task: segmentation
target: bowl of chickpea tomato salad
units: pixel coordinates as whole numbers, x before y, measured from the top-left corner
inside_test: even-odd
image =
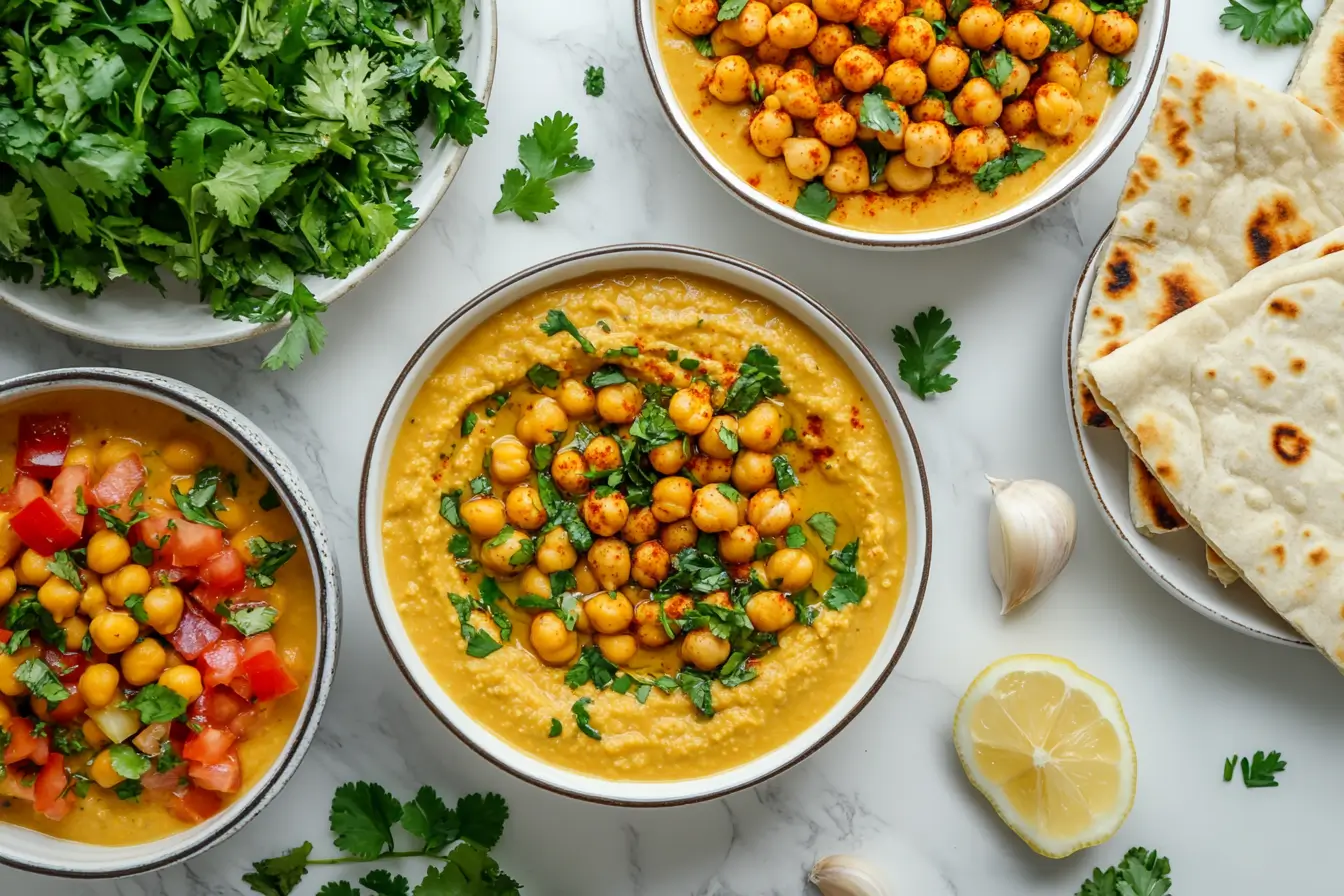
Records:
[[[333,676],[339,609],[334,565],[312,497],[280,450],[237,412],[190,386],[152,374],[89,368],[34,374],[0,384],[0,861],[29,870],[83,878],[142,872],[183,860],[230,835],[256,814],[291,776],[312,737]]]
[[[870,247],[921,248],[978,239],[1021,223],[1061,199],[1096,171],[1131,127],[1154,81],[1166,32],[1169,0],[635,0],[644,58],[669,121],[704,167],[732,192],[757,210],[815,235]]]
[[[700,249],[636,245],[593,250],[544,263],[488,290],[447,321],[423,344],[396,383],[375,427],[361,490],[361,545],[374,614],[402,670],[433,711],[468,745],[509,772],[558,792],[600,802],[661,806],[712,798],[763,780],[811,754],[862,709],[891,671],[912,631],[926,582],[930,553],[928,488],[914,436],[891,384],[851,331],[798,289],[759,268]]]

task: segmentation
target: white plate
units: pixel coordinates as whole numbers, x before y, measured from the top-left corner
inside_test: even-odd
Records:
[[[714,798],[754,785],[794,765],[824,745],[865,707],[892,671],[912,633],[928,579],[931,559],[931,511],[927,477],[915,438],[892,384],[855,334],[818,303],[776,275],[741,261],[707,251],[675,246],[642,244],[599,248],[555,259],[514,275],[475,298],[432,333],[404,367],[378,417],[365,460],[360,495],[360,540],[365,578],[376,621],[403,674],[434,713],[471,748],[501,768],[525,780],[558,793],[602,803],[642,806],[676,805]],[[466,336],[496,313],[526,297],[576,278],[629,270],[653,270],[716,279],[782,307],[820,337],[852,371],[883,420],[902,471],[908,519],[905,574],[895,612],[875,654],[854,684],[820,720],[789,742],[741,766],[704,777],[668,782],[619,781],[590,776],[553,766],[501,739],[459,707],[436,681],[407,634],[388,583],[382,552],[382,510],[390,455],[410,405],[442,359]]]
[[[0,301],[56,331],[96,342],[135,349],[171,350],[200,348],[242,341],[276,329],[284,324],[261,324],[215,319],[208,304],[200,302],[194,285],[184,284],[168,273],[163,274],[167,295],[163,296],[150,286],[125,279],[112,282],[96,299],[64,289],[40,289],[40,271],[27,285],[0,279]],[[432,130],[424,126],[416,133],[423,167],[411,190],[410,201],[419,211],[416,225],[395,235],[381,255],[340,280],[309,276],[302,278],[317,300],[327,305],[348,292],[397,252],[428,218],[456,175],[468,149],[447,138],[431,150]],[[479,17],[469,7],[463,13],[464,49],[458,62],[483,103],[488,102],[494,72],[496,49],[495,0],[478,0]]]
[[[1085,311],[1110,233],[1109,228],[1091,255],[1075,293],[1066,334],[1064,378],[1074,441],[1085,477],[1106,521],[1140,567],[1168,592],[1204,616],[1243,633],[1275,643],[1303,647],[1311,647],[1289,624],[1272,611],[1249,586],[1239,580],[1226,589],[1207,573],[1204,541],[1190,529],[1154,537],[1146,536],[1137,530],[1130,513],[1128,477],[1129,452],[1119,432],[1084,425],[1074,376],[1077,346],[1085,323]]]

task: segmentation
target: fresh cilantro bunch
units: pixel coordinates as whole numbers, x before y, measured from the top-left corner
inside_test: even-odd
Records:
[[[433,861],[414,894],[471,894],[475,896],[518,896],[522,886],[502,870],[488,852],[499,842],[509,813],[504,799],[497,794],[467,794],[450,809],[432,787],[422,786],[412,800],[402,803],[378,784],[357,781],[337,788],[331,804],[330,825],[336,848],[345,854],[336,858],[311,858],[313,845],[308,841],[280,856],[256,862],[242,881],[263,896],[287,896],[294,892],[311,866],[372,862],[394,858],[427,857]],[[408,896],[412,891],[409,879],[380,867],[369,870],[357,882],[377,896]],[[347,881],[325,883],[317,896],[360,896],[362,891]],[[415,848],[397,850],[394,827],[398,825],[417,843]]]
[[[422,164],[415,131],[429,122],[435,144],[447,138],[465,145],[486,131],[485,109],[453,62],[461,51],[462,0],[398,0],[391,2],[276,0],[101,0],[92,4],[16,0],[0,8],[0,277],[26,283],[40,268],[43,287],[62,287],[95,296],[112,280],[126,276],[161,291],[163,271],[194,284],[217,318],[262,323],[290,320],[290,330],[265,360],[267,368],[291,367],[322,347],[326,331],[316,316],[323,308],[298,278],[303,274],[340,278],[379,255],[398,231],[412,226],[418,213],[407,198]]]

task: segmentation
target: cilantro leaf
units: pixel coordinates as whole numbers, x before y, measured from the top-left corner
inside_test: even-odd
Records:
[[[1256,751],[1252,758],[1242,757],[1240,765],[1244,787],[1251,788],[1278,787],[1279,783],[1275,778],[1276,774],[1286,769],[1286,764],[1278,751],[1272,751],[1267,755],[1262,751]]]
[[[557,112],[535,123],[532,132],[519,138],[518,157],[524,168],[507,169],[501,188],[501,197],[494,208],[494,215],[512,211],[524,221],[535,222],[539,215],[548,213],[558,206],[550,182],[571,173],[589,171],[595,166],[591,159],[578,155],[577,124],[567,113]]]
[[[271,630],[278,616],[278,612],[274,607],[261,605],[243,607],[235,609],[224,601],[216,605],[215,610],[222,620],[234,628],[246,638]]]
[[[863,96],[859,118],[860,124],[874,130],[898,135],[902,133],[903,127],[900,116],[891,102],[891,91],[884,86],[878,85]]]
[[[592,342],[588,340],[562,310],[556,308],[548,309],[545,319],[540,325],[542,332],[549,336],[553,336],[562,331],[570,334],[578,342],[585,353],[596,354],[596,349]]]
[[[24,685],[31,694],[52,704],[58,703],[70,697],[70,692],[65,688],[47,663],[35,657],[26,660],[13,671],[13,679]]]
[[[486,794],[476,793],[467,794],[459,799],[456,806],[456,814],[460,824],[460,837],[487,849],[493,848],[502,837],[505,824],[510,813],[503,797],[496,793],[491,792]]]
[[[1037,11],[1036,16],[1049,28],[1051,36],[1048,46],[1048,52],[1060,52],[1073,49],[1081,45],[1083,41],[1077,34],[1072,26],[1061,19]]]
[[[859,604],[868,592],[868,584],[866,578],[857,573],[859,542],[856,538],[838,552],[833,552],[828,559],[828,564],[836,573],[831,585],[823,596],[823,603],[832,610],[838,610],[850,604]]]
[[[582,697],[572,705],[571,710],[575,719],[576,725],[581,732],[590,738],[601,741],[602,734],[592,727],[589,713],[587,707],[593,700],[589,697]]]
[[[306,872],[308,859],[313,849],[311,842],[306,842],[280,856],[253,863],[253,871],[243,876],[243,881],[251,886],[253,891],[264,896],[288,896],[298,886]]]
[[[959,340],[950,334],[951,322],[942,310],[935,307],[916,315],[912,331],[900,325],[893,327],[893,337],[902,355],[898,370],[901,377],[910,387],[916,396],[923,400],[931,394],[948,392],[958,380],[943,372],[956,358],[961,346]]]
[[[993,193],[1007,177],[1023,173],[1040,161],[1044,159],[1046,154],[1042,151],[1030,148],[1014,142],[1004,155],[986,162],[972,177],[973,182],[981,192]]]
[[[1123,87],[1130,81],[1130,63],[1118,57],[1111,57],[1108,62],[1107,82],[1111,86],[1118,89]]]
[[[47,570],[57,577],[62,579],[71,585],[78,591],[84,591],[84,586],[77,567],[69,551],[57,551],[52,555],[52,559],[47,565]]]
[[[1225,30],[1239,31],[1243,41],[1252,41],[1264,45],[1292,45],[1305,42],[1313,30],[1312,21],[1305,11],[1301,0],[1230,0],[1220,16],[1220,23]]]
[[[602,96],[605,90],[605,77],[604,68],[600,66],[588,66],[585,72],[584,79],[584,86],[586,94],[593,97],[598,97]]]
[[[426,853],[436,854],[461,836],[457,811],[449,810],[432,787],[422,786],[411,801],[406,802],[403,807],[402,825],[410,833],[423,841],[423,848]]]
[[[526,376],[538,390],[547,389],[553,389],[559,386],[561,379],[559,371],[543,363],[536,363],[528,370]]]
[[[821,511],[812,515],[806,520],[807,524],[818,536],[827,550],[831,549],[835,542],[837,530],[837,521],[833,515],[825,511]]]
[[[799,193],[794,205],[795,210],[808,217],[818,221],[825,222],[838,205],[837,201],[826,186],[819,181],[812,181]]]
[[[758,343],[749,349],[739,367],[738,374],[726,393],[723,409],[725,413],[739,416],[747,412],[762,400],[788,393],[789,389],[783,382],[778,359]]]
[[[330,811],[330,825],[337,848],[352,855],[368,859],[395,848],[391,827],[402,819],[403,811],[401,803],[380,785],[367,782],[354,782],[340,786],[334,794]]]
[[[108,749],[112,769],[123,778],[137,780],[151,769],[151,760],[130,746],[121,743],[111,745]]]
[[[188,701],[174,690],[157,683],[152,683],[143,687],[134,697],[122,704],[123,707],[139,712],[142,724],[148,725],[158,722],[169,722],[183,716],[186,711]]]
[[[297,553],[298,545],[293,541],[284,541],[272,542],[260,536],[253,536],[247,540],[247,549],[256,562],[248,567],[246,571],[247,576],[258,588],[271,588],[275,583],[274,577],[277,571]]]

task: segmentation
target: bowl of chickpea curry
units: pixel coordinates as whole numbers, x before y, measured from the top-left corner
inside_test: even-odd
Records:
[[[0,860],[28,869],[77,876],[106,876],[142,871],[179,861],[226,837],[257,812],[292,774],[313,733],[330,683],[335,651],[335,572],[312,500],[283,454],[236,412],[186,385],[148,374],[87,368],[32,375],[0,383],[0,837]]]
[[[620,246],[567,256],[522,273],[479,296],[429,337],[396,383],[376,425],[361,489],[361,544],[374,614],[404,673],[435,713],[472,748],[511,773],[559,792],[596,801],[652,805],[707,799],[759,782],[811,753],[843,727],[870,699],[895,664],[914,626],[929,566],[928,491],[914,436],[888,380],[849,330],[796,288],[754,266],[699,250],[656,246]]]
[[[1166,30],[1169,0],[636,0],[639,32],[646,62],[666,114],[699,161],[730,191],[765,214],[820,236],[873,247],[920,248],[974,240],[1019,224],[1065,196],[1098,169],[1131,127],[1156,77]]]

